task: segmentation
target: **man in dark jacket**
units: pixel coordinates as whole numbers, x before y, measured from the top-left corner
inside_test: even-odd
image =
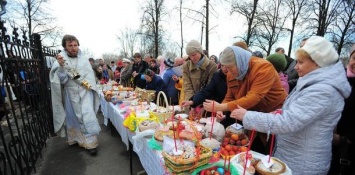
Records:
[[[142,60],[141,54],[137,53],[135,53],[134,56],[134,63],[132,69],[133,72],[132,75],[134,78],[134,86],[137,87],[144,89],[146,87],[146,83],[144,79],[141,78],[141,77],[148,68],[148,63]]]
[[[209,84],[206,86],[200,91],[192,97],[191,97],[189,101],[185,101],[181,103],[183,107],[190,106],[194,108],[204,103],[206,99],[211,99],[221,103],[223,100],[227,91],[226,76],[228,72],[228,70],[222,65],[220,70],[213,74],[212,78]],[[226,124],[226,127],[230,121],[224,120],[220,123],[224,124],[224,122],[228,122]],[[233,118],[233,123],[235,123],[235,121]]]
[[[285,71],[290,67],[290,64],[295,60],[293,59],[287,55],[286,56],[284,48],[280,47],[279,46],[276,50],[275,48],[275,52],[281,54],[285,55],[285,56],[287,63],[286,67],[282,70]]]

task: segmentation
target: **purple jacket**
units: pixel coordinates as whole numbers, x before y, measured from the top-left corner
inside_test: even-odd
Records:
[[[283,87],[287,93],[288,94],[289,94],[289,90],[288,77],[287,75],[281,72],[280,71],[279,75],[281,83]]]

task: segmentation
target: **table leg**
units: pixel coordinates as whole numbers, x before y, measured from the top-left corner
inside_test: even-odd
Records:
[[[117,137],[120,136],[117,130],[109,118],[108,121],[108,125],[111,131],[111,136]]]
[[[130,161],[129,159],[130,167],[130,174],[133,175],[133,146],[131,142],[129,142],[129,153]]]

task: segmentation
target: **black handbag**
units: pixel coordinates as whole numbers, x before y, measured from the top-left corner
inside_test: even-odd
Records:
[[[333,152],[333,157],[331,167],[329,172],[328,175],[351,175],[352,166],[353,162],[350,161],[349,152],[349,144],[346,137],[342,136],[340,138],[340,142],[338,148],[334,151]]]
[[[346,137],[341,137],[339,150],[340,154],[339,163],[339,175],[350,175],[351,167],[351,163],[349,155],[349,144]]]

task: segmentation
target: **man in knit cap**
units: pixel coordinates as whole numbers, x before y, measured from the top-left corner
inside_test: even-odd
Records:
[[[207,100],[204,104],[204,109],[208,111],[217,111],[217,117],[221,120],[227,120],[231,124],[237,122],[229,116],[223,118],[222,111],[228,111],[232,112],[240,106],[256,111],[271,112],[282,107],[283,103],[286,98],[287,94],[281,85],[279,77],[271,63],[263,59],[252,56],[252,53],[236,46],[231,46],[224,49],[220,56],[220,61],[222,65],[226,66],[228,70],[227,81],[226,80],[228,89],[225,98],[222,103],[214,102],[216,101]],[[262,153],[266,153],[265,145],[266,147],[266,135],[257,134],[259,136],[253,143],[252,149]],[[261,142],[265,142],[262,145]]]
[[[266,61],[267,59],[274,67],[277,72],[280,72],[281,71],[286,67],[287,63],[285,56],[282,54],[274,53],[276,54],[272,54],[266,57]]]
[[[184,100],[187,101],[196,93],[201,90],[204,86],[208,84],[211,79],[213,74],[217,71],[217,67],[215,63],[211,60],[208,59],[206,55],[203,54],[203,50],[201,45],[198,41],[194,40],[192,40],[187,44],[186,48],[186,52],[189,57],[189,58],[183,66],[183,86],[185,94]]]

